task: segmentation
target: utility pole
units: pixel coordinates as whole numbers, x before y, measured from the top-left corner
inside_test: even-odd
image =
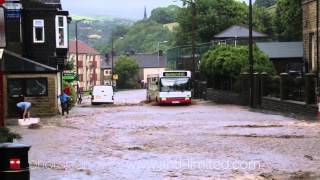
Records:
[[[75,32],[76,48],[76,74],[78,78],[78,81],[80,81],[79,76],[79,64],[78,60],[79,62],[78,55],[78,23],[85,20],[86,19],[83,19],[75,21]],[[77,85],[77,92],[79,92],[80,85]]]
[[[190,4],[191,2],[192,10],[192,59],[193,73],[195,73],[197,69],[196,68],[196,59],[195,55],[196,51],[196,30],[195,32],[196,28],[196,6],[195,2],[191,1]]]
[[[252,22],[252,18],[253,14],[252,9],[252,0],[249,0],[249,57],[250,75],[250,105],[252,109],[254,106],[254,101],[253,97],[254,93],[254,83],[253,68],[254,64],[253,59],[253,38],[252,31],[253,27]]]

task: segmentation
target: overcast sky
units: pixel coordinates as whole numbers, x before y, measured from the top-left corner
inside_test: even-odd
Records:
[[[159,7],[167,6],[173,4],[181,6],[181,2],[172,0],[61,0],[64,9],[69,11],[71,15],[84,15],[88,16],[93,15],[93,16],[97,15],[101,16],[106,15],[114,17],[117,17],[133,19],[135,20],[143,18],[144,10],[145,5],[149,16],[152,9]],[[249,0],[244,0],[247,1]]]

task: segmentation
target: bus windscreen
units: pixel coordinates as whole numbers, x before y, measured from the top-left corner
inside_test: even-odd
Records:
[[[180,78],[161,78],[161,92],[167,92],[184,91],[189,91],[191,89],[191,85],[190,78],[182,77]]]

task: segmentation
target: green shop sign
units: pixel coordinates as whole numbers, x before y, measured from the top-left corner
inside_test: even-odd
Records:
[[[63,73],[63,80],[67,81],[71,82],[69,81],[74,81],[78,79],[76,73]]]

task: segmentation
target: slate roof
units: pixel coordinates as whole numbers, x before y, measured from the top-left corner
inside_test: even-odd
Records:
[[[151,54],[147,53],[138,53],[134,55],[131,55],[131,57],[135,59],[138,64],[140,68],[158,68],[158,67],[162,68],[166,67],[167,63],[166,55],[164,53],[159,59],[159,64],[158,61],[158,54],[156,53]],[[107,63],[104,59],[101,66],[102,68],[103,69],[110,69],[111,67],[111,58],[109,58],[109,63]],[[114,63],[117,61],[117,57],[114,57]]]
[[[303,42],[263,42],[259,43],[256,43],[257,47],[268,55],[270,59],[292,58],[303,58]]]
[[[99,52],[85,43],[79,40],[78,41],[78,53],[81,54],[97,55],[101,54]],[[76,51],[76,40],[69,40],[69,53],[74,53],[75,55]]]
[[[213,37],[216,38],[236,38],[234,37],[241,38],[249,38],[249,29],[243,26],[235,25],[232,26],[218,34]],[[253,31],[253,37],[256,38],[264,38],[269,36],[265,34],[259,32]]]

